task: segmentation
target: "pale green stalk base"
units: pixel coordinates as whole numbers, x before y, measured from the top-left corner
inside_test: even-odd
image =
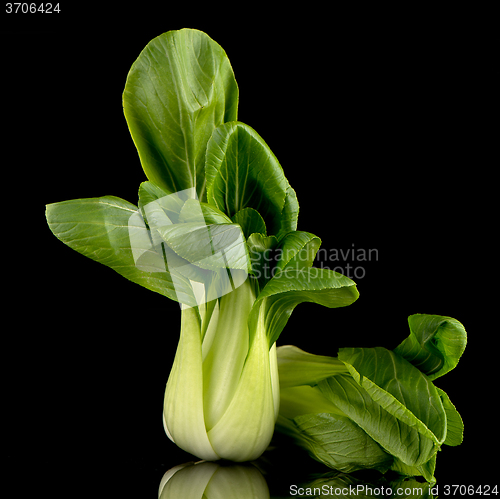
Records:
[[[250,339],[247,323],[250,310],[255,300],[255,295],[250,282],[245,282],[242,286],[221,298],[219,312],[211,315],[211,324],[207,327],[201,323],[199,310],[195,308],[183,308],[182,313],[180,341],[166,389],[164,408],[164,425],[168,436],[181,448],[205,460],[226,459],[239,462],[257,459],[270,443],[279,409],[279,386],[275,343],[270,350],[264,324],[264,313],[260,314],[254,337]],[[202,333],[205,329],[205,337],[202,341]]]

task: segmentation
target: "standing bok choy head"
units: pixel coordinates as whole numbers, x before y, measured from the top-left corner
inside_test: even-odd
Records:
[[[307,300],[332,308],[349,305],[359,297],[353,281],[332,271],[312,267],[321,240],[308,232],[297,231],[298,203],[278,161],[261,137],[250,127],[237,121],[238,89],[229,61],[221,47],[199,30],[182,30],[165,33],[150,42],[130,69],[123,96],[125,116],[148,180],[140,185],[138,207],[114,196],[66,201],[48,205],[46,215],[51,230],[61,241],[79,252],[110,267],[128,279],[181,303],[181,336],[166,389],[163,419],[167,435],[181,448],[205,460],[229,459],[240,462],[257,458],[269,444],[278,412],[279,389],[275,343],[296,305]]]

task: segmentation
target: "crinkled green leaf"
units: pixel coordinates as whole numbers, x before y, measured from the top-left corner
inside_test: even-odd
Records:
[[[434,315],[416,314],[408,318],[410,334],[394,351],[412,363],[433,380],[447,373],[456,366],[465,349],[467,341],[466,331],[460,322],[450,317]]]
[[[372,438],[349,418],[327,413],[317,413],[298,416],[285,423],[282,417],[279,418],[277,424],[280,430],[293,438],[297,444],[306,449],[313,458],[334,469],[347,473],[366,468],[378,469],[384,473],[390,466],[394,458],[385,452]]]
[[[388,452],[408,465],[413,466],[422,464],[429,460],[437,451],[438,447],[433,439],[429,438],[418,431],[417,427],[408,425],[386,410],[362,387],[350,375],[337,375],[321,381],[318,385],[324,395],[335,403],[337,407],[359,426]],[[387,396],[387,401],[392,402],[392,398]]]
[[[351,375],[336,375],[321,381],[318,385],[323,394],[385,449],[408,467],[420,467],[432,458],[446,438],[447,423],[446,412],[438,392],[430,380],[416,368],[403,358],[385,348],[345,348],[339,350],[339,360],[343,361]]]
[[[363,430],[387,452],[394,456],[389,468],[402,474],[423,476],[429,483],[433,483],[437,452],[442,445],[459,445],[463,438],[463,421],[445,392],[436,387],[428,377],[406,359],[384,348],[342,348],[337,358],[310,354],[290,345],[277,348],[282,399],[277,429],[281,432],[291,436],[319,460],[332,467],[336,465],[324,448],[313,449],[316,439],[307,426],[300,427],[295,419],[300,415],[306,422],[310,416],[326,414],[335,419],[348,418]],[[328,434],[331,425],[333,431],[337,423],[325,421],[320,434]],[[344,371],[337,366],[341,361],[344,366]]]
[[[289,345],[277,348],[280,388],[280,410],[276,428],[293,439],[295,443],[307,450],[312,457],[332,468],[346,472],[350,472],[362,468],[375,468],[385,471],[392,463],[393,457],[387,454],[368,434],[352,421],[335,405],[334,401],[324,395],[316,385],[320,381],[348,371],[342,362],[335,358],[311,354]]]
[[[382,407],[384,394],[372,397],[369,392],[358,384],[345,364],[343,370],[338,364],[343,362],[336,358],[310,354],[292,346],[277,348],[281,393],[280,416],[277,423],[277,430],[290,436],[316,459],[335,469],[374,467],[383,471],[389,467],[400,472],[423,476],[430,482],[433,478],[435,452],[439,447],[436,443],[419,432],[416,424],[409,425]],[[385,459],[380,455],[368,453],[363,457],[355,452],[351,455],[342,452],[343,460],[339,461],[337,447],[342,448],[342,440],[335,442],[336,434],[341,430],[352,444],[354,451],[358,448],[356,442],[362,443],[364,438],[375,441],[384,451]],[[382,358],[377,365],[383,372],[385,365]],[[363,382],[370,381],[365,377]]]
[[[205,176],[204,171],[206,147],[213,130],[221,123],[237,120],[238,89],[231,66],[224,50],[205,33],[191,29],[166,32],[149,42],[132,66],[128,75],[123,95],[124,113],[144,170],[149,180],[171,192],[175,192],[194,187],[200,200],[204,200],[205,188]]]
[[[406,360],[393,352],[381,347],[374,348],[341,348],[337,357],[344,362],[355,380],[383,408],[404,423],[415,428],[423,435],[432,440],[437,444],[442,444],[446,437],[446,417],[441,399],[434,384],[419,370]]]

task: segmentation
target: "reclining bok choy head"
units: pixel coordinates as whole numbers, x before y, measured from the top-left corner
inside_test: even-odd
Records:
[[[205,34],[195,30],[170,31],[149,42],[130,70],[123,95],[125,116],[148,180],[140,185],[138,207],[114,196],[72,200],[48,205],[46,215],[51,230],[61,241],[79,252],[110,267],[128,279],[181,304],[181,334],[173,366],[166,387],[163,420],[167,435],[181,448],[205,460],[227,459],[242,461],[256,459],[269,444],[278,413],[279,399],[276,342],[296,305],[307,300],[331,308],[349,305],[359,297],[353,281],[330,270],[312,267],[321,240],[313,234],[297,230],[298,201],[278,161],[262,138],[250,127],[237,121],[238,88],[225,51]]]
[[[403,475],[422,476],[430,483],[435,482],[436,458],[443,445],[456,446],[462,444],[464,427],[461,417],[446,392],[434,384],[436,380],[455,368],[466,348],[467,334],[463,325],[454,318],[436,315],[414,314],[408,318],[409,336],[392,351],[383,347],[367,348],[340,348],[336,357],[314,355],[290,345],[277,348],[280,388],[280,407],[276,430],[289,436],[315,459],[336,470],[347,473],[366,468],[378,469],[384,473],[389,469]],[[392,317],[388,315],[386,324],[389,329]]]

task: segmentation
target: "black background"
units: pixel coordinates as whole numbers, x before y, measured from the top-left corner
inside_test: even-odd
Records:
[[[346,309],[330,310],[309,303],[298,306],[278,343],[295,344],[316,354],[335,355],[340,346],[395,346],[408,335],[407,316],[416,313],[447,315],[462,321],[470,337],[459,367],[436,382],[453,400],[465,422],[465,441],[459,448],[446,447],[438,456],[436,476],[439,484],[498,484],[490,456],[498,447],[495,368],[497,333],[494,283],[497,275],[497,208],[495,190],[498,155],[490,155],[498,141],[498,37],[488,24],[489,13],[451,12],[312,12],[270,12],[268,8],[229,9],[224,21],[212,21],[225,10],[193,13],[143,5],[118,12],[61,3],[60,15],[2,16],[2,51],[4,228],[3,232],[5,317],[3,359],[4,377],[5,453],[16,481],[33,486],[33,472],[44,470],[36,486],[53,493],[88,488],[101,497],[109,492],[153,498],[164,471],[193,458],[168,442],[161,423],[163,393],[179,337],[180,306],[132,283],[67,248],[50,233],[44,218],[44,204],[75,198],[115,195],[136,203],[139,183],[146,180],[123,115],[121,97],[128,70],[147,42],[165,31],[191,26],[206,32],[226,50],[240,88],[239,119],[256,129],[277,156],[300,202],[299,229],[319,235],[326,250],[356,250],[356,257],[322,264],[349,269],[360,290],[360,300]],[[359,252],[373,249],[371,261],[361,261]],[[318,464],[313,471],[329,471]]]

